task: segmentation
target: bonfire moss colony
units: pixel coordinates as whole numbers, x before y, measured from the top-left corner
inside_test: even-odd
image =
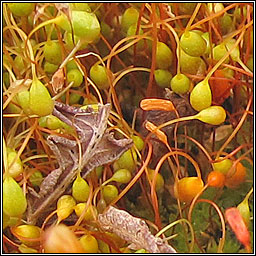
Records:
[[[253,6],[249,3],[178,3],[3,3],[3,140],[4,173],[3,178],[3,230],[5,237],[3,247],[6,253],[121,253],[145,252],[182,253],[250,252],[251,248],[252,170],[252,158],[253,46]],[[146,223],[152,223],[157,229],[150,232]],[[185,230],[181,222],[185,219],[190,228]],[[231,228],[219,228],[229,224]],[[164,232],[166,239],[160,239]],[[210,234],[207,239],[204,234]]]

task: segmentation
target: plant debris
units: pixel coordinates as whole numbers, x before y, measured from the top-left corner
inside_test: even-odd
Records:
[[[134,249],[138,249],[145,248],[148,252],[153,253],[176,253],[175,249],[163,241],[161,238],[153,236],[144,220],[134,217],[124,210],[120,210],[114,207],[110,206],[107,211],[102,214],[98,214],[98,220],[100,224],[102,229],[114,233],[131,244],[129,247]]]
[[[98,105],[98,112],[95,112],[93,108],[89,106],[85,109],[78,108],[69,106],[63,103],[55,102],[54,115],[67,124],[74,127],[79,137],[79,142],[81,143],[82,157],[81,161],[79,161],[79,149],[77,141],[56,135],[50,135],[47,139],[49,145],[56,157],[60,167],[54,170],[45,178],[40,187],[40,190],[36,200],[30,198],[30,208],[27,215],[27,222],[31,224],[36,223],[41,214],[45,212],[49,206],[53,204],[66,190],[73,181],[80,170],[84,178],[95,168],[101,165],[112,162],[120,157],[122,153],[123,153],[131,147],[133,143],[131,139],[125,139],[115,140],[113,133],[106,131],[107,123],[110,112],[110,104],[102,105]]]

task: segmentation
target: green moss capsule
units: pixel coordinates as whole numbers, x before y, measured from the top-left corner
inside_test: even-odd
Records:
[[[10,84],[10,80],[9,73],[7,72],[3,72],[3,82],[7,89],[8,87],[9,89]]]
[[[127,169],[131,171],[131,172],[135,170],[137,159],[137,155],[134,149],[130,149],[128,150],[122,154],[120,158],[115,162],[115,165],[117,169]]]
[[[44,66],[44,71],[47,73],[51,74],[55,73],[58,69],[58,65],[56,65],[47,61],[46,60],[44,64],[43,68]]]
[[[227,52],[227,50],[224,44],[222,44],[224,43],[220,44],[214,47],[213,50],[213,58],[214,60],[219,61]],[[226,65],[229,61],[229,57],[225,59],[224,63],[226,63]]]
[[[12,150],[8,152],[7,156],[7,160],[8,166],[11,168],[8,168],[8,172],[11,177],[15,178],[20,175],[23,171],[23,165],[20,158],[18,157],[16,161],[13,164],[13,162],[17,156],[17,152],[14,150]]]
[[[102,193],[105,200],[107,204],[108,204],[115,199],[118,195],[118,189],[113,185],[107,185],[103,187]]]
[[[72,10],[83,11],[87,12],[91,12],[91,7],[90,9],[89,3],[86,3],[78,2],[76,3],[70,3],[70,6]]]
[[[79,239],[81,240],[79,240],[82,245],[83,249],[84,249],[85,253],[97,253],[98,251],[98,243],[95,237],[89,234],[85,235],[84,235]]]
[[[172,65],[173,58],[173,54],[169,47],[164,43],[162,42],[157,42],[156,57],[156,64],[157,68],[162,69],[166,69]]]
[[[51,114],[53,110],[54,104],[52,99],[46,87],[37,79],[33,80],[30,90],[29,101],[29,107],[33,113],[39,116],[45,116]]]
[[[131,138],[133,141],[137,149],[140,151],[144,148],[144,142],[142,138],[136,135],[132,135]]]
[[[156,191],[159,191],[163,189],[164,185],[164,180],[161,174],[159,173],[157,173],[156,180]],[[153,180],[155,174],[155,170],[151,169],[148,169],[149,178],[152,183],[152,179]]]
[[[68,71],[67,76],[67,82],[69,83],[73,82],[72,88],[73,87],[78,87],[82,84],[83,80],[83,75],[80,70],[76,69],[71,69],[73,70]]]
[[[130,181],[132,177],[130,171],[126,169],[120,169],[116,171],[111,178],[111,180],[121,183],[125,183],[124,184],[129,182]]]
[[[92,80],[96,85],[99,89],[108,89],[109,87],[108,73],[109,73],[106,68],[101,65],[95,64],[97,65],[93,65],[90,70],[90,77]]]
[[[135,35],[137,30],[137,24],[134,24],[132,25],[128,28],[126,36],[128,37],[131,36]],[[144,40],[142,40],[138,41],[135,45],[136,45],[136,49],[137,51],[141,51],[145,49],[145,47]],[[142,27],[141,29],[140,27],[137,34],[140,35],[144,34],[143,33]],[[129,48],[130,53],[132,54],[135,46],[131,47],[133,48]]]
[[[33,186],[40,186],[40,184],[41,184],[43,180],[43,176],[41,172],[37,170],[29,177],[29,180]]]
[[[27,202],[24,194],[21,187],[20,186],[12,177],[9,176],[4,179],[3,186],[3,211],[4,211],[6,215],[13,217],[18,217],[22,215],[26,210],[27,206]]]
[[[32,110],[30,108],[30,92],[28,91],[22,91],[18,93],[16,97],[18,103],[21,107],[23,110],[23,111],[26,115],[30,115],[33,114]]]
[[[111,27],[107,24],[105,22],[101,22],[101,32],[104,37],[108,40],[114,39],[113,38],[113,31]]]
[[[183,94],[188,92],[190,87],[190,80],[186,75],[182,74],[176,74],[172,79],[170,83],[171,84],[171,88],[175,93],[179,94]]]
[[[219,106],[211,106],[207,108],[200,111],[196,116],[196,118],[205,123],[211,124],[214,125],[219,125],[225,121],[226,117],[226,113],[223,107]]]
[[[47,41],[44,47],[44,56],[46,61],[53,64],[58,65],[62,62],[62,52],[60,44],[58,41]]]
[[[180,45],[183,50],[189,55],[194,57],[198,57],[204,54],[206,50],[206,47],[207,45],[205,41],[198,33],[191,31],[186,31],[181,37],[180,41]]]
[[[66,44],[67,45],[65,45],[67,49],[71,51],[75,46],[78,42],[80,38],[74,34],[72,38],[72,33],[70,33],[66,31],[64,35],[64,40]],[[85,42],[79,47],[79,50],[83,50],[87,48],[89,43]],[[73,38],[74,36],[74,40],[73,42]]]
[[[154,72],[154,74],[155,80],[157,84],[159,87],[164,88],[170,87],[170,83],[172,78],[172,74],[167,70],[163,69],[156,69]]]
[[[87,209],[83,216],[84,216],[83,219],[84,220],[88,222],[91,221],[93,221],[97,215],[97,211],[96,207],[95,207],[91,205],[87,208]],[[86,205],[86,203],[78,203],[74,208],[76,214],[79,218],[82,215],[85,209]]]
[[[121,23],[121,27],[124,32],[126,32],[130,26],[137,23],[139,17],[139,13],[136,8],[131,7],[129,8],[127,8],[122,16]]]
[[[216,170],[224,174],[225,175],[226,175],[232,166],[233,165],[233,161],[229,159],[225,159],[219,162],[213,163],[214,170]]]
[[[83,11],[72,10],[71,15],[71,19],[72,27],[71,29],[70,23],[66,16],[64,14],[56,18],[54,22],[58,25],[63,29],[71,33],[73,28],[74,35],[75,35],[85,42],[90,43],[98,39],[100,35],[100,30],[101,30],[99,22],[95,14]]]
[[[195,75],[197,74],[201,74],[201,75],[205,74],[206,69],[206,65],[204,61],[199,57],[194,57],[187,54],[181,49],[180,60],[181,73],[187,73]]]
[[[35,7],[35,3],[24,3],[18,2],[16,3],[8,3],[8,7],[9,7],[11,11],[14,15],[22,17],[23,16],[27,16],[31,14]]]
[[[24,72],[25,68],[25,64],[23,59],[22,56],[18,55],[14,58],[14,63],[16,68],[22,73]]]

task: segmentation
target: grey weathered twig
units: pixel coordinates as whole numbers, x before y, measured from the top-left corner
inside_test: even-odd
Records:
[[[114,207],[110,206],[105,213],[98,215],[98,220],[100,225],[103,230],[115,233],[117,235],[128,242],[132,243],[133,247],[135,246],[136,249],[140,249],[144,248],[151,253],[176,253],[176,250],[161,239],[152,235],[146,223],[142,219],[134,217],[124,210],[120,210]]]

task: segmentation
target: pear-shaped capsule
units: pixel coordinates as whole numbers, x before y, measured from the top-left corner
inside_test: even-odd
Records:
[[[24,194],[21,187],[20,186],[12,177],[8,176],[9,177],[6,177],[3,183],[3,210],[6,215],[13,217],[18,217],[22,215],[26,210],[27,206],[27,202]]]
[[[45,116],[51,114],[53,110],[54,104],[52,99],[47,89],[38,79],[34,79],[31,86],[30,91],[29,103],[29,107],[33,113],[39,116]]]
[[[218,125],[224,122],[226,118],[226,113],[222,106],[212,106],[205,109],[204,109],[198,113],[195,117],[199,120],[205,123],[214,125]]]
[[[198,111],[200,111],[207,108],[211,106],[212,102],[212,95],[211,90],[209,85],[208,80],[203,80],[196,85],[191,92],[190,97],[190,103],[193,108]]]
[[[72,189],[72,196],[79,202],[83,202],[87,201],[87,200],[89,196],[90,188],[88,184],[79,174],[73,184]]]
[[[57,206],[57,210],[58,220],[60,221],[68,217],[73,211],[76,204],[76,203],[73,197],[69,195],[63,195],[58,199]]]

